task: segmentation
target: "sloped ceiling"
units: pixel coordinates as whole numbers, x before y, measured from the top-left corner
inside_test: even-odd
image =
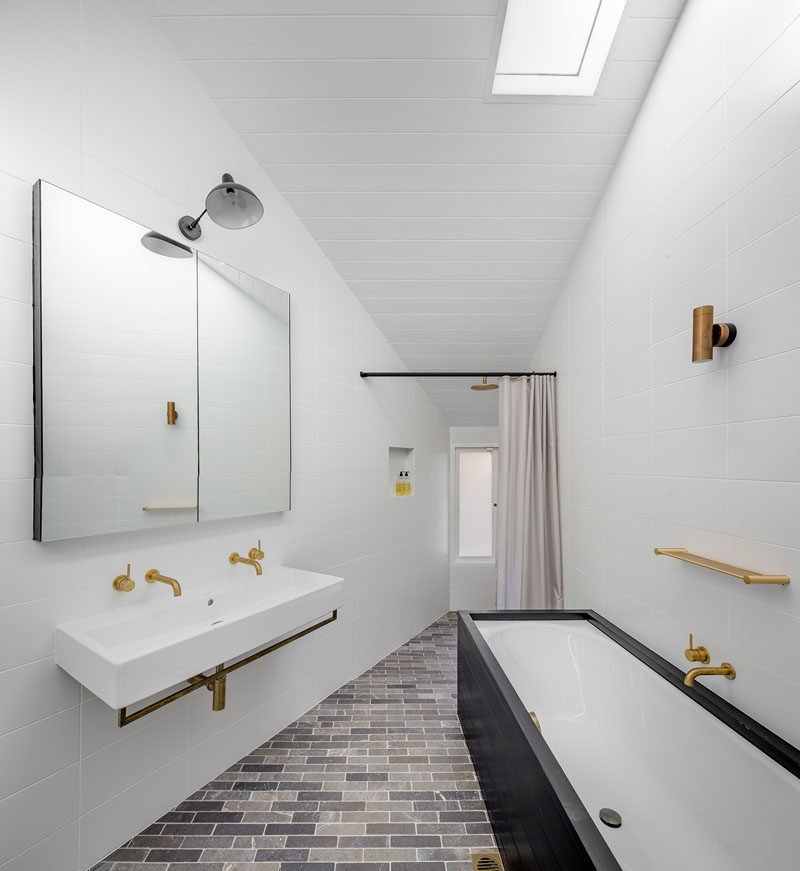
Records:
[[[418,370],[527,370],[533,351],[683,7],[684,0],[631,0],[595,101],[485,102],[499,0],[142,0],[147,10],[276,184],[409,367]],[[452,425],[483,425],[497,422],[497,394],[469,391],[469,378],[422,382]]]

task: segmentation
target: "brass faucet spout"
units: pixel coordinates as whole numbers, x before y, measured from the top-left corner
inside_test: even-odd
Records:
[[[243,557],[237,552],[231,553],[229,557],[229,562],[234,565],[240,563],[246,564],[252,566],[258,576],[262,575],[262,568],[259,560],[264,559],[264,553],[261,549],[261,540],[258,540],[258,547],[250,549],[248,557]]]
[[[684,684],[692,688],[697,677],[708,675],[717,675],[726,677],[726,679],[731,680],[735,679],[736,675],[734,667],[729,663],[723,662],[720,667],[696,667],[687,672],[684,679]]]
[[[257,560],[240,556],[236,551],[230,555],[229,560],[231,564],[243,563],[253,566],[257,575],[262,575],[262,568]]]
[[[182,593],[179,582],[175,579],[161,575],[157,569],[151,569],[145,573],[145,580],[149,583],[161,582],[169,585],[172,589],[174,597],[179,597]]]

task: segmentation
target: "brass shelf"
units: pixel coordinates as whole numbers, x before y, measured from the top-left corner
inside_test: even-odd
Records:
[[[657,555],[665,555],[691,564],[700,566],[741,580],[746,584],[759,584],[786,585],[790,583],[790,578],[785,575],[766,575],[754,571],[707,558],[691,553],[686,548],[660,548],[656,547],[653,552]]]

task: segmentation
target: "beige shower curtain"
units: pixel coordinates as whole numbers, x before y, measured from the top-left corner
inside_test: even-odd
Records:
[[[533,375],[529,377],[502,377],[499,398],[499,424],[497,534],[497,608],[502,609],[563,608],[558,486],[557,473],[554,377]]]

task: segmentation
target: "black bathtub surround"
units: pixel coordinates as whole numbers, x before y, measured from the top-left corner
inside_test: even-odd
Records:
[[[343,687],[94,867],[96,871],[331,871],[473,871],[469,853],[497,849],[456,713],[456,615],[446,615],[357,679]]]
[[[794,775],[800,777],[800,751],[703,686],[685,687],[683,672],[593,611],[495,611],[491,612],[459,612],[458,641],[458,708],[462,726],[479,778],[496,837],[508,870],[516,871],[621,871],[620,866],[493,654],[474,621],[515,620],[587,620],[600,631]]]

